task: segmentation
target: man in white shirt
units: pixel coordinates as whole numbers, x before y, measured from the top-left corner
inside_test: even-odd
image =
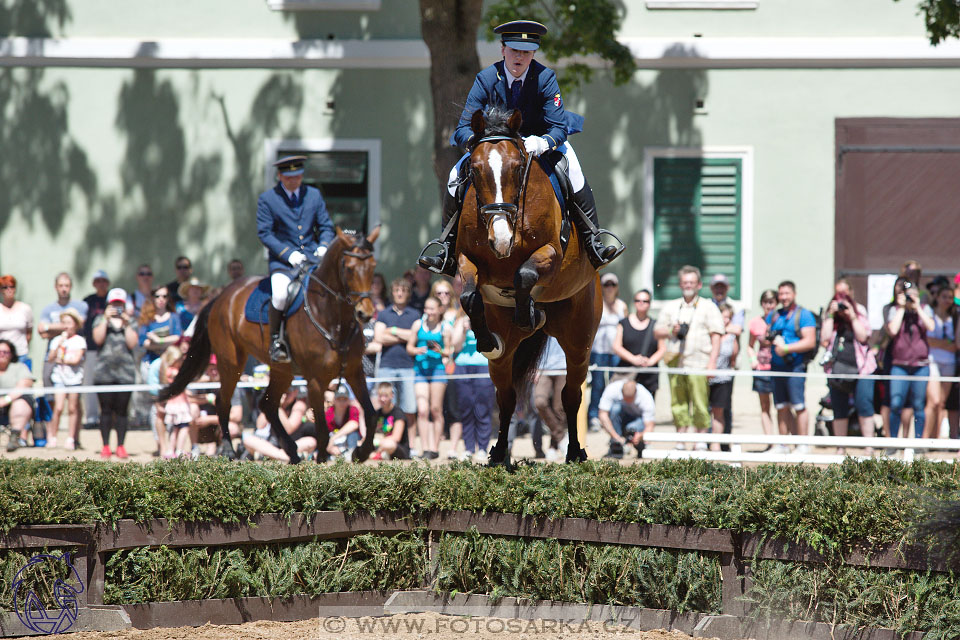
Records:
[[[624,446],[628,441],[636,447],[637,454],[640,458],[643,448],[643,433],[648,429],[653,429],[655,416],[655,400],[647,389],[630,379],[622,379],[609,383],[602,394],[599,404],[599,419],[602,426],[611,436],[610,449],[605,457],[618,459],[623,457]]]

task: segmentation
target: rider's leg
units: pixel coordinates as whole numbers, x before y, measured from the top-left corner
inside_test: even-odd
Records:
[[[448,275],[452,277],[456,275],[457,269],[455,250],[458,223],[454,222],[448,233],[444,236],[443,231],[454,217],[458,215],[462,206],[462,199],[465,189],[461,188],[461,182],[467,177],[461,174],[466,166],[468,155],[464,155],[461,159],[449,172],[447,188],[443,191],[442,205],[442,213],[441,236],[430,243],[440,245],[440,253],[436,256],[421,256],[418,262],[423,267],[436,273]]]
[[[283,272],[275,272],[270,277],[272,294],[269,312],[270,330],[270,336],[269,357],[271,361],[279,363],[286,363],[290,361],[289,348],[283,334],[284,320],[284,314],[286,310],[288,287],[292,279]]]
[[[592,226],[575,213],[572,217],[578,231],[583,237],[583,243],[588,256],[595,268],[599,268],[609,263],[617,254],[616,247],[605,245],[597,236],[596,230],[599,226],[595,201],[592,190],[587,182],[576,154],[571,144],[568,140],[564,145],[564,155],[567,160],[569,178],[572,186],[574,203],[592,224]]]

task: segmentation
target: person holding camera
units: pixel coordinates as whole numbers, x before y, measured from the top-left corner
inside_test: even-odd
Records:
[[[915,433],[917,438],[922,437],[924,427],[927,380],[930,372],[929,361],[929,349],[927,333],[935,330],[936,324],[933,318],[920,304],[919,292],[915,282],[908,278],[899,278],[894,285],[894,305],[889,309],[884,331],[891,337],[891,375],[905,377],[913,379],[891,379],[890,384],[890,437],[899,437],[902,410],[909,395],[914,412]]]
[[[796,285],[791,281],[783,281],[778,286],[777,294],[781,307],[767,315],[766,321],[770,328],[765,339],[772,344],[771,371],[799,375],[773,376],[773,395],[781,435],[809,435],[809,414],[805,404],[805,375],[809,357],[816,351],[816,318],[810,311],[796,305]],[[794,450],[798,453],[807,453],[810,447],[801,444]],[[777,445],[773,450],[780,453],[786,452],[784,445]]]
[[[107,293],[107,306],[102,314],[95,319],[92,330],[92,338],[100,349],[94,373],[94,385],[135,384],[137,366],[134,351],[138,345],[138,333],[135,323],[127,312],[128,296],[122,288],[114,288]],[[100,428],[103,444],[100,457],[107,459],[111,458],[110,437],[112,429],[117,431],[116,456],[122,460],[128,457],[124,444],[128,423],[127,411],[132,391],[102,392],[97,394],[100,406]]]
[[[852,287],[846,279],[840,279],[835,285],[835,294],[828,305],[822,326],[822,345],[827,350],[820,362],[827,374],[870,376],[877,368],[876,359],[871,356],[868,344],[871,332],[866,308],[854,301]],[[862,435],[866,437],[873,437],[875,426],[873,416],[874,381],[869,378],[827,377],[832,409],[834,414],[833,431],[834,436],[847,436],[852,396],[859,421]],[[836,452],[842,456],[846,451],[841,446]]]
[[[726,333],[720,309],[710,300],[703,300],[699,295],[702,285],[700,269],[687,265],[679,269],[679,282],[683,297],[666,302],[656,322],[654,332],[655,338],[667,340],[665,361],[668,367],[677,367],[712,370],[716,367],[722,336]],[[707,375],[670,374],[671,408],[677,432],[685,432],[691,425],[701,432],[707,432],[711,427],[708,381]],[[696,446],[702,450],[707,448],[703,442]]]

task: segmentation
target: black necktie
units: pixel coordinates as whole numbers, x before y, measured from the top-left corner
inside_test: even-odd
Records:
[[[292,193],[290,196],[290,200],[293,207],[297,206],[297,202],[298,198],[296,193]]]
[[[517,79],[512,83],[511,88],[511,106],[518,109],[519,103],[519,99],[522,87],[522,80]]]

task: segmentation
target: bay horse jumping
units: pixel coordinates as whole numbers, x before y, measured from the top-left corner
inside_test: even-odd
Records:
[[[330,381],[340,374],[346,380],[363,408],[367,426],[365,437],[354,452],[353,460],[361,462],[368,458],[373,447],[374,415],[361,362],[365,346],[362,328],[376,312],[370,294],[375,268],[373,245],[380,232],[379,225],[368,236],[347,234],[337,227],[335,238],[318,267],[306,278],[303,306],[286,320],[286,334],[291,351],[291,364],[270,363],[268,356],[269,336],[264,325],[244,319],[244,308],[247,300],[262,278],[249,277],[230,284],[200,312],[184,363],[172,383],[160,391],[158,401],[164,401],[180,393],[206,370],[212,352],[216,355],[221,387],[217,403],[217,411],[222,434],[220,453],[232,459],[237,457],[228,430],[230,399],[250,354],[270,366],[269,385],[258,406],[270,422],[272,432],[293,464],[301,461],[295,442],[281,424],[278,409],[282,397],[298,372],[306,378],[309,403],[314,411],[317,428],[317,462],[327,461],[328,430],[325,422],[324,393]]]
[[[569,440],[566,462],[586,461],[586,453],[578,442],[577,419],[582,397],[581,387],[587,375],[591,347],[602,312],[602,298],[598,274],[583,251],[575,227],[564,253],[561,241],[562,211],[546,171],[526,152],[518,132],[521,122],[520,112],[493,108],[473,113],[471,124],[474,136],[469,159],[470,186],[466,192],[458,229],[458,266],[464,285],[461,301],[477,338],[478,349],[490,360],[490,374],[496,388],[500,419],[499,438],[489,455],[491,464],[506,463],[508,428],[520,393],[526,393],[549,335],[557,339],[566,356],[566,382],[561,397],[567,421]]]

